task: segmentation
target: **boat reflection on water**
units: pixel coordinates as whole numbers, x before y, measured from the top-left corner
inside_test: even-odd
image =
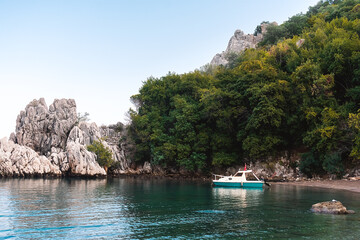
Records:
[[[262,197],[264,193],[264,189],[260,188],[239,188],[217,187],[213,187],[212,191],[214,199],[215,199],[223,206],[229,205],[229,206],[234,204],[242,208],[244,208],[258,205],[261,201]]]

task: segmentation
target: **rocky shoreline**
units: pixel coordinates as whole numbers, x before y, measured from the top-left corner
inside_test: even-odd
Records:
[[[321,188],[339,190],[345,190],[353,192],[360,193],[360,179],[358,180],[350,180],[346,179],[336,180],[327,180],[324,179],[320,180],[314,180],[302,181],[282,182],[277,182],[272,184],[285,185],[289,185],[306,187],[317,188]]]
[[[206,182],[211,183],[213,179],[209,176],[193,175],[167,174],[160,175],[158,174],[141,173],[134,171],[136,170],[132,170],[117,174],[99,175],[100,176],[81,175],[60,175],[46,174],[40,175],[38,174],[18,176],[14,175],[10,176],[0,176],[0,180],[2,178],[43,178],[47,179],[64,178],[94,179],[103,178],[132,178],[148,180],[160,179],[164,179],[182,181],[187,181]],[[343,179],[339,180],[319,179],[308,179],[310,180],[290,181],[279,181],[269,180],[268,182],[272,185],[288,185],[305,187],[314,188],[320,188],[332,190],[344,190],[353,192],[360,193],[360,179],[356,180]]]

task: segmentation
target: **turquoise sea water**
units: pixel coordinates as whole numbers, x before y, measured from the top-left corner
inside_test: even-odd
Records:
[[[125,178],[108,180],[52,179],[0,179],[0,239],[360,239],[360,194],[351,192],[281,185],[274,185],[269,189],[212,188],[210,184],[191,181],[159,180]],[[311,213],[309,209],[314,203],[334,199],[341,201],[349,208],[357,211],[352,215],[323,215]]]

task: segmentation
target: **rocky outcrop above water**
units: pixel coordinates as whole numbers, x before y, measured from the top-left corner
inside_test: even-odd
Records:
[[[107,127],[103,125],[100,129],[95,123],[78,122],[78,116],[76,110],[76,102],[72,99],[56,99],[52,105],[48,108],[43,98],[40,99],[31,101],[26,107],[24,112],[22,110],[17,119],[16,126],[16,131],[11,135],[9,141],[5,138],[0,140],[0,176],[21,176],[44,175],[65,175],[94,176],[107,175],[106,171],[97,163],[95,154],[88,151],[86,146],[97,140],[103,141],[104,146],[111,149],[117,167],[115,173],[123,173],[127,171],[129,164],[124,151],[119,144],[121,133],[116,127],[122,124]]]
[[[45,155],[50,151],[52,147],[64,149],[66,146],[67,138],[68,134],[77,121],[76,104],[73,99],[62,99],[60,100],[56,99],[52,105],[48,108],[43,98],[38,100],[34,100],[26,106],[25,111],[21,111],[17,119],[16,124],[15,141],[20,145],[30,147],[41,154]]]
[[[42,156],[37,153],[32,149],[26,146],[22,146],[13,142],[14,141],[9,141],[5,138],[0,140],[0,176],[18,176],[41,175],[47,174],[54,175],[60,175],[61,173],[59,166],[54,164],[46,157]]]
[[[340,201],[332,200],[333,201],[322,202],[312,205],[311,211],[315,213],[335,214],[346,214],[355,213],[355,212],[351,210],[347,210],[347,209]]]
[[[229,60],[228,60],[232,53],[233,54],[238,54],[249,48],[256,48],[257,44],[263,40],[263,37],[266,32],[266,28],[270,25],[266,23],[262,23],[264,24],[261,24],[261,32],[256,35],[252,34],[245,34],[244,32],[240,30],[236,30],[234,34],[230,39],[227,47],[226,50],[221,53],[216,54],[213,58],[210,64],[215,66],[224,65],[224,66],[228,64]],[[274,23],[269,23],[277,26],[277,22],[272,22]]]

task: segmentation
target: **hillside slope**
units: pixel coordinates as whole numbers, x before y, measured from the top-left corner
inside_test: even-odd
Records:
[[[316,174],[335,174],[342,177],[346,169],[358,166],[360,155],[360,82],[360,0],[343,0],[341,1],[321,1],[306,13],[294,16],[281,25],[268,27],[267,32],[256,49],[247,49],[231,59],[225,66],[209,66],[201,71],[196,71],[181,75],[172,74],[159,78],[149,78],[143,85],[138,93],[131,98],[138,108],[130,111],[132,123],[129,127],[130,138],[135,146],[135,160],[140,163],[150,160],[152,165],[166,168],[185,169],[192,171],[208,172],[218,167],[241,165],[246,162],[259,161],[270,164],[275,159],[288,156],[290,166],[309,176]],[[290,157],[294,153],[301,153],[301,161],[293,161]]]

